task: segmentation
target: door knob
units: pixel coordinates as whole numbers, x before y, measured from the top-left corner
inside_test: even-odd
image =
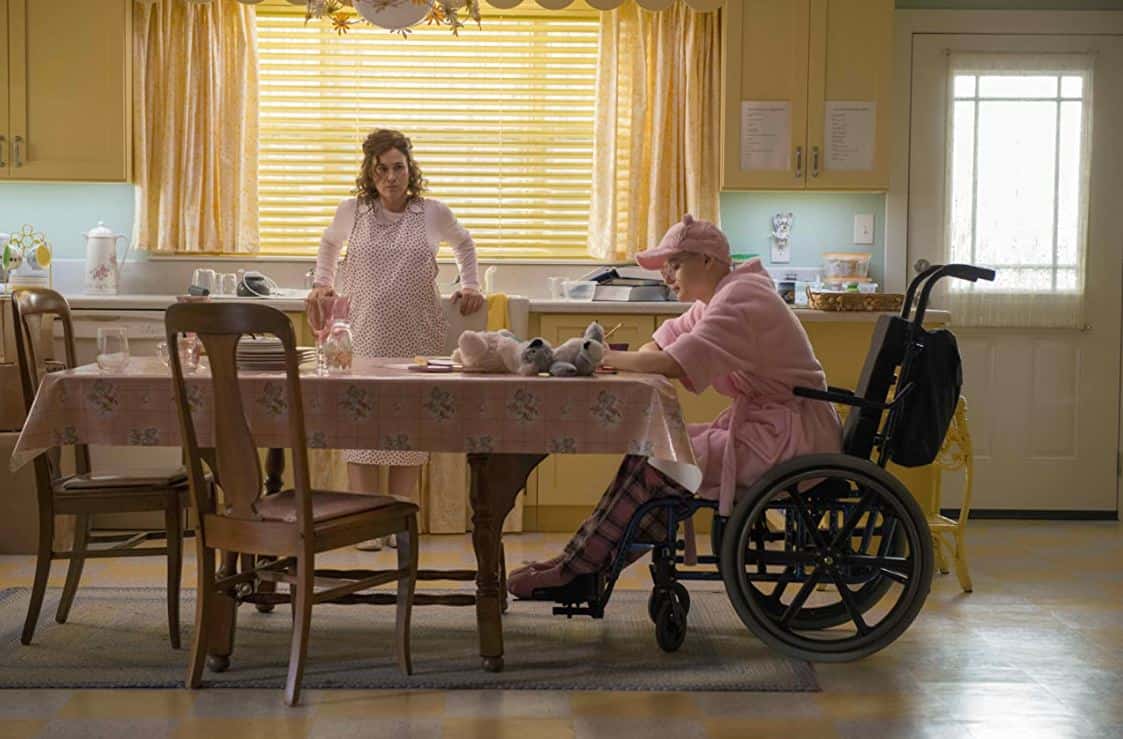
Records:
[[[918,274],[923,272],[931,266],[929,261],[925,259],[921,258],[916,261],[914,265],[914,272]]]

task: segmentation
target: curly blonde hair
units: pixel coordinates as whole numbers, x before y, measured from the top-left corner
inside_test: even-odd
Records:
[[[408,203],[422,196],[427,189],[427,183],[412,154],[412,144],[409,138],[399,131],[388,129],[376,129],[367,136],[362,147],[364,156],[359,175],[356,179],[355,193],[360,201],[374,203],[379,197],[375,183],[374,168],[378,161],[378,157],[392,148],[397,149],[405,156],[409,172],[409,178],[406,191],[406,199]]]

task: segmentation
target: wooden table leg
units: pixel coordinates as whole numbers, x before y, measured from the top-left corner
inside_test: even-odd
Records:
[[[265,467],[266,475],[265,486],[267,494],[274,494],[280,492],[283,487],[283,478],[285,467],[284,449],[278,448],[270,448],[266,456]]]
[[[274,494],[281,491],[283,487],[283,478],[285,467],[284,448],[270,448],[267,453],[265,462],[266,474],[265,486],[267,494]],[[276,592],[276,583],[269,581],[260,581],[256,583],[256,592],[265,593],[271,593]],[[258,603],[254,606],[259,613],[271,613],[275,607],[273,603]],[[273,558],[257,557],[258,566]]]
[[[229,667],[236,627],[237,602],[231,593],[218,593],[209,626],[207,666],[213,672],[223,672]],[[219,570],[219,578],[236,573],[238,561],[238,553],[222,552],[222,563]]]
[[[469,454],[468,459],[471,471],[470,498],[473,528],[472,536],[477,562],[477,621],[483,670],[497,672],[503,670],[502,603],[499,572],[503,521],[513,506],[517,495],[525,486],[528,475],[546,455],[487,454]]]

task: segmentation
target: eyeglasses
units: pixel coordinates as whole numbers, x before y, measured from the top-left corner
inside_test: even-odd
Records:
[[[686,261],[691,257],[704,256],[690,252],[683,252],[667,260],[661,267],[661,275],[666,278],[680,267]]]

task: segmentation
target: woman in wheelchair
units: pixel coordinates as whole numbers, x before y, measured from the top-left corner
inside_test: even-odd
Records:
[[[612,564],[633,514],[644,504],[656,498],[701,496],[719,502],[719,515],[729,516],[736,488],[748,486],[777,464],[801,455],[841,451],[841,424],[832,404],[792,395],[795,386],[827,390],[825,374],[797,317],[783,301],[758,259],[733,269],[728,240],[716,226],[687,215],[667,232],[658,246],[636,256],[642,267],[659,270],[680,301],[693,303],[686,313],[661,325],[650,341],[635,352],[608,352],[604,362],[622,371],[655,373],[679,380],[696,394],[711,386],[733,400],[731,406],[713,423],[690,425],[689,430],[702,481],[688,479],[681,471],[638,456],[627,457],[597,507],[557,558],[517,569],[508,578],[509,592],[520,598],[533,598],[537,590],[562,587],[583,574],[599,572]],[[658,542],[666,536],[665,523],[658,512],[652,512],[639,524],[638,539]]]

